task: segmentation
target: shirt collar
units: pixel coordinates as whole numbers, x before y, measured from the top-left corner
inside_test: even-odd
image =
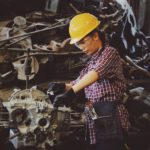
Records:
[[[105,48],[105,46],[104,46],[101,48],[91,56],[91,60],[93,60],[97,59],[98,55],[99,57],[104,50]]]

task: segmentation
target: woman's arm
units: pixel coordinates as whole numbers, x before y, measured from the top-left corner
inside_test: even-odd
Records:
[[[79,80],[76,84],[72,86],[72,88],[75,93],[79,92],[79,91],[93,83],[99,79],[99,75],[96,71],[92,70],[93,71],[90,71]]]

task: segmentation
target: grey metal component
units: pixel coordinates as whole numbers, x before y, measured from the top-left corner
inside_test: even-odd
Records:
[[[50,11],[56,13],[58,8],[58,5],[60,0],[46,0],[45,10],[48,11]]]
[[[23,58],[18,60],[13,62],[13,65],[16,70],[17,70],[18,74],[18,79],[20,80],[24,80],[25,82],[26,79],[25,73],[24,70],[25,65],[24,67],[25,59],[27,58]],[[39,70],[39,64],[37,59],[33,56],[29,58],[31,58],[31,75],[29,76],[29,80],[33,79],[38,72]]]
[[[84,122],[83,116],[79,113],[72,113],[72,109],[65,107],[60,107],[56,110],[54,109],[52,104],[50,102],[47,95],[43,92],[39,90],[38,90],[36,86],[29,89],[22,90],[18,89],[11,95],[8,102],[3,102],[3,105],[8,109],[9,115],[9,119],[10,125],[18,130],[18,133],[13,133],[13,130],[11,130],[11,137],[12,142],[16,148],[18,148],[26,146],[34,146],[37,148],[35,149],[40,149],[45,150],[45,143],[47,143],[51,146],[53,146],[59,143],[62,136],[68,135],[71,131],[70,132],[70,128],[74,128],[83,127]],[[73,115],[78,115],[78,119],[73,119]]]
[[[19,35],[7,38],[7,39],[0,40],[0,43],[6,41],[12,40],[13,39],[22,37],[27,36],[28,36],[42,32],[47,31],[58,28],[66,26],[66,23],[61,22],[59,25],[51,26],[52,27],[47,27],[43,29],[37,31],[33,31],[33,32],[22,34],[24,35]]]

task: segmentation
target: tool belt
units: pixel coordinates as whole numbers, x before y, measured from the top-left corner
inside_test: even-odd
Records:
[[[118,104],[114,102],[110,102],[106,101],[108,102],[98,102],[93,104],[93,108],[94,108],[97,115],[98,116],[96,120],[95,118],[94,121],[96,132],[96,136],[97,140],[104,139],[113,139],[111,138],[123,139],[123,135],[120,122],[119,121],[117,114],[117,106]]]

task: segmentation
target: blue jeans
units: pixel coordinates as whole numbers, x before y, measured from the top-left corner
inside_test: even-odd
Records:
[[[124,144],[123,140],[117,139],[111,139],[107,140],[101,140],[97,143],[96,144],[96,150],[123,150],[123,146]]]
[[[96,140],[98,141],[110,139],[123,139],[123,135],[120,121],[119,120],[117,114],[117,103],[109,101],[105,101],[107,102],[97,102],[93,104],[93,106],[95,110],[99,117],[98,119],[94,120],[94,122],[96,133]]]

